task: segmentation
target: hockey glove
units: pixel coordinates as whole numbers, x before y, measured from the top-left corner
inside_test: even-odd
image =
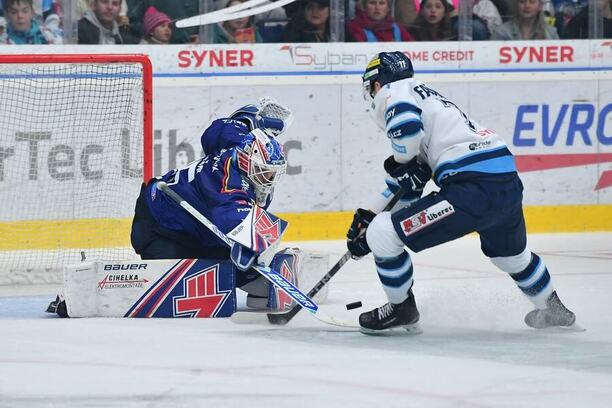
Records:
[[[234,263],[239,270],[244,271],[248,270],[256,263],[258,256],[254,251],[247,247],[239,244],[235,242],[231,249],[230,257],[232,262]]]
[[[432,176],[432,169],[426,164],[421,163],[417,161],[417,157],[415,157],[406,163],[401,164],[396,161],[392,155],[385,160],[384,165],[385,170],[391,177],[395,178],[400,186],[406,191],[416,193],[420,196],[426,184]]]
[[[360,208],[355,212],[353,221],[347,233],[347,247],[351,254],[353,259],[358,259],[366,255],[371,252],[366,240],[366,232],[369,225],[375,216],[375,214],[371,211]]]

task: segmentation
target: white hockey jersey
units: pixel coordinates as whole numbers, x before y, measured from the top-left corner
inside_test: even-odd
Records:
[[[508,173],[516,171],[514,159],[503,139],[493,131],[472,120],[452,102],[425,84],[412,78],[386,84],[376,95],[373,101],[373,112],[377,125],[387,133],[396,162],[404,163],[419,155],[419,160],[431,166],[435,183],[439,185],[446,178],[463,172],[467,176],[474,173]]]

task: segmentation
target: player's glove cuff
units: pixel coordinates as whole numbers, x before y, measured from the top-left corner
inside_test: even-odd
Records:
[[[392,177],[396,179],[398,183],[404,190],[419,193],[423,191],[424,187],[432,176],[432,170],[427,164],[419,163],[416,157],[403,164],[398,163],[393,156],[391,156],[385,160],[384,165],[385,171]]]
[[[358,259],[366,255],[371,252],[366,240],[366,232],[370,223],[376,215],[371,211],[360,208],[355,212],[353,221],[347,233],[347,247],[351,254],[353,259]]]

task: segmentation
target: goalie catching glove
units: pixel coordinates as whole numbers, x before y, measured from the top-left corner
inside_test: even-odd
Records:
[[[375,215],[372,211],[360,208],[355,212],[353,221],[347,233],[347,247],[350,252],[353,259],[358,259],[366,255],[371,252],[366,240],[366,235],[367,229],[372,220],[374,219]]]
[[[398,163],[393,156],[390,156],[385,160],[384,165],[385,171],[392,177],[396,179],[398,183],[409,195],[414,196],[414,198],[420,198],[424,187],[432,176],[432,171],[429,166],[418,161],[416,156],[406,163]]]

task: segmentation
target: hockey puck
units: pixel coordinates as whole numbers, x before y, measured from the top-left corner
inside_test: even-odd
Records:
[[[346,309],[349,310],[350,310],[362,307],[362,303],[361,301],[357,301],[355,302],[351,302],[353,303],[346,304]]]

